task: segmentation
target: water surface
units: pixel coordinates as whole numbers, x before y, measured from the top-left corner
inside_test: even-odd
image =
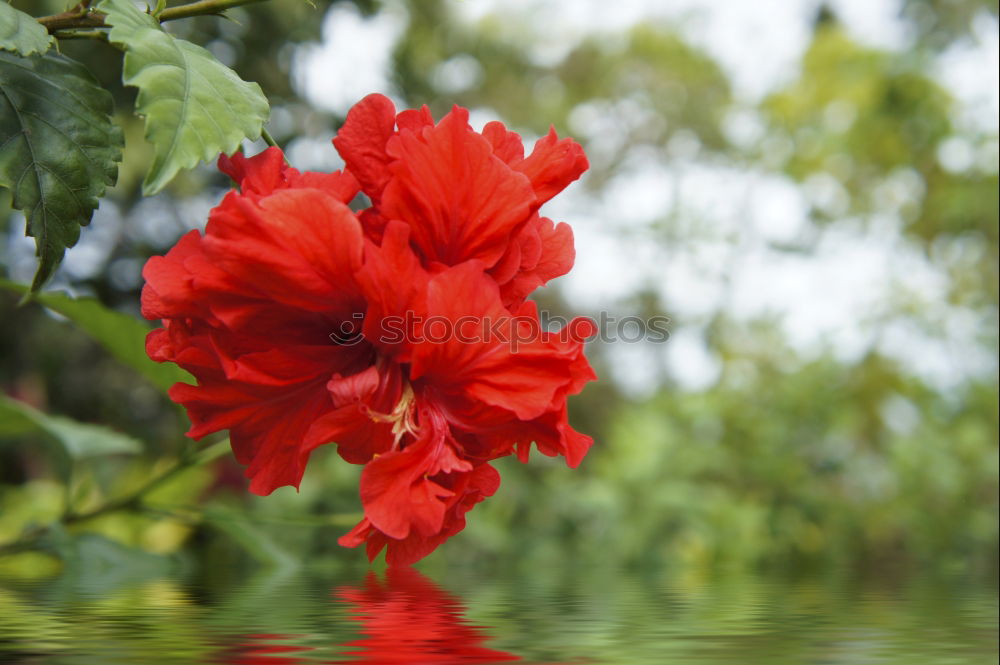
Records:
[[[108,565],[32,582],[0,580],[0,662],[21,665],[63,664],[114,665],[213,663],[279,665],[322,663],[521,663],[654,664],[672,663],[979,664],[997,662],[997,584],[959,578],[853,579],[843,574],[792,580],[752,574],[709,574],[560,569],[502,573],[467,570],[425,574],[409,569],[373,572],[365,569],[327,573],[219,570],[180,574]]]

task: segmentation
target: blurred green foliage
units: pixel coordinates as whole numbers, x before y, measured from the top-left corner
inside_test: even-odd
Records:
[[[455,103],[489,110],[529,137],[553,125],[583,142],[594,166],[581,188],[596,201],[628,160],[640,153],[683,168],[678,136],[717,166],[758,169],[809,187],[819,181],[832,185],[837,196],[813,199],[806,234],[786,251],[811,257],[824,231],[898,218],[904,236],[946,279],[947,315],[936,303],[905,297],[883,304],[870,347],[852,360],[827,349],[810,355],[794,348],[774,320],[741,320],[722,310],[696,321],[681,321],[657,293],[634,293],[626,313],[667,314],[677,327],[704,328],[704,343],[722,369],[712,386],[682,390],[668,377],[653,395],[638,398],[607,378],[572,400],[572,422],[598,442],[577,471],[539,456],[526,466],[504,459],[502,490],[470,514],[469,527],[422,564],[430,569],[479,560],[508,565],[566,561],[608,561],[641,566],[675,563],[696,567],[855,565],[882,571],[919,566],[994,571],[998,555],[998,393],[996,377],[998,288],[997,135],[958,123],[957,103],[932,74],[936,54],[973,37],[973,20],[996,20],[996,3],[908,1],[903,14],[915,37],[911,51],[889,52],[856,43],[829,13],[818,21],[798,76],[757,104],[736,100],[724,69],[673,25],[643,24],[621,33],[586,36],[556,59],[531,51],[547,36],[528,17],[500,14],[471,25],[458,21],[447,0],[403,2],[409,21],[393,56],[393,82],[409,105],[429,104],[438,115]],[[0,436],[0,548],[34,532],[42,552],[0,555],[0,570],[54,570],[73,561],[100,537],[136,552],[212,562],[259,561],[283,569],[303,560],[357,560],[363,553],[338,549],[335,539],[358,519],[357,470],[328,450],[317,451],[299,493],[287,487],[266,498],[248,495],[238,467],[229,459],[181,472],[126,509],[46,530],[43,525],[124,498],[193,453],[183,417],[130,360],[143,331],[134,328],[119,341],[101,339],[98,310],[75,315],[54,304],[17,307],[17,294],[0,293],[4,324],[0,334],[0,387],[11,397],[51,414],[109,427],[144,442],[144,455],[87,458],[66,481],[37,436]],[[282,145],[299,136],[330,138],[341,118],[308,105],[290,77],[296,46],[319,37],[320,18],[330,4],[277,1],[235,10],[233,22],[204,17],[172,24],[171,29],[219,54],[246,80],[259,82],[272,105],[272,133]],[[100,269],[82,277],[63,276],[63,283],[130,317],[137,314],[139,264],[197,224],[228,183],[207,168],[179,175],[153,203],[140,198],[140,182],[152,154],[128,150],[110,201],[122,221]],[[875,343],[890,325],[913,325],[948,345],[953,315],[974,320],[982,372],[949,384],[929,380]],[[642,232],[675,255],[698,251],[698,220],[670,209]],[[63,44],[114,91],[120,116],[134,93],[116,84],[121,74],[99,44]],[[731,112],[750,112],[762,127],[754,140],[735,142],[725,128]],[[456,90],[435,73],[456,59],[475,62],[476,77]],[[976,157],[959,168],[940,159],[947,142],[958,142]],[[616,358],[597,344],[589,351],[604,378]],[[141,134],[141,120],[119,117],[127,133]],[[381,10],[378,2],[357,2],[362,15]],[[564,306],[551,288],[543,297],[556,310]],[[14,557],[34,556],[28,566],[16,566]]]

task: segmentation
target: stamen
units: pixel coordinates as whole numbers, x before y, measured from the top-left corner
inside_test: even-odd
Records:
[[[394,436],[393,449],[397,448],[402,437],[406,434],[416,436],[418,427],[415,421],[414,394],[410,384],[405,383],[401,397],[391,413],[387,414],[369,410],[368,415],[373,421],[378,422],[392,423],[392,432]]]

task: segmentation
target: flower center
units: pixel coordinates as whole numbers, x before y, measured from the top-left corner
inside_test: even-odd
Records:
[[[392,432],[394,436],[393,449],[397,448],[402,437],[406,434],[417,436],[417,424],[415,418],[415,406],[414,393],[409,383],[405,381],[400,400],[391,413],[386,414],[373,411],[369,411],[369,417],[376,422],[392,423]]]

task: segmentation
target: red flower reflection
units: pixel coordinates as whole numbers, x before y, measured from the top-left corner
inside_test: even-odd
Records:
[[[293,643],[310,637],[302,634],[266,634],[241,634],[234,643],[225,645],[211,662],[227,665],[302,665],[317,662],[308,656],[317,648]]]
[[[532,442],[546,455],[563,455],[571,467],[578,465],[593,441],[568,426],[565,401],[595,377],[583,353],[583,339],[593,333],[592,323],[578,319],[558,335],[542,330],[535,304],[524,299],[535,288],[573,265],[572,231],[537,215],[538,208],[587,168],[581,147],[550,132],[525,159],[519,137],[493,122],[480,135],[469,128],[466,110],[457,107],[436,125],[426,109],[397,114],[388,100],[375,94],[356,105],[334,142],[348,164],[345,173],[298,173],[274,147],[253,158],[221,157],[218,165],[239,184],[211,214],[204,234],[192,230],[164,257],[152,257],[144,269],[143,314],[164,324],[147,338],[147,351],[153,360],[176,362],[196,377],[198,385],[176,384],[169,395],[187,408],[194,438],[228,428],[236,458],[245,465],[251,491],[264,495],[283,485],[298,486],[312,449],[335,441],[344,460],[365,466],[359,486],[365,517],[340,543],[350,547],[366,542],[369,559],[385,548],[390,565],[415,562],[465,526],[465,513],[499,487],[499,476],[488,461],[514,453],[525,462]],[[357,216],[347,205],[361,188],[374,204]]]
[[[507,662],[520,660],[519,656],[485,646],[489,638],[484,628],[466,623],[462,602],[410,567],[394,567],[387,570],[383,579],[370,572],[363,583],[342,586],[333,590],[331,600],[348,611],[350,620],[359,624],[360,638],[338,645],[338,659],[329,660],[330,647],[322,643],[323,629],[307,633],[258,633],[233,635],[214,655],[212,662],[230,665],[304,665],[308,663],[430,665]]]
[[[336,598],[352,607],[353,618],[360,622],[363,637],[343,645],[354,648],[348,660],[333,661],[339,663],[367,663],[376,665],[432,663],[438,665],[477,663],[492,663],[520,660],[520,656],[484,647],[488,637],[481,628],[466,623],[462,616],[464,609],[459,601],[411,568],[389,568],[383,585],[372,572],[361,587],[343,587],[335,591]]]

